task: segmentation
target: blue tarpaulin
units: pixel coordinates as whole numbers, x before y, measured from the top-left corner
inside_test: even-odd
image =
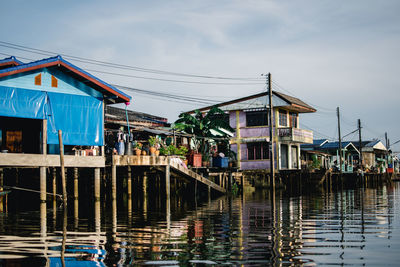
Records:
[[[102,146],[104,142],[103,137],[104,128],[103,117],[103,100],[90,96],[86,96],[56,93],[16,88],[0,86],[0,116],[14,117],[34,119],[48,119],[48,129],[47,133],[48,137],[47,144],[58,144],[58,130],[62,130],[63,134],[63,144],[69,145]]]

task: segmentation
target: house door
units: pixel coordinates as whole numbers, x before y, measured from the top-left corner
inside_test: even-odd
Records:
[[[22,131],[18,130],[14,130],[16,131],[6,131],[6,147],[9,152],[14,153],[22,152]]]
[[[284,144],[281,144],[281,169],[287,169],[288,167],[288,145]]]
[[[298,167],[298,151],[297,146],[291,146],[291,161],[292,165],[291,168],[293,169],[297,169]]]

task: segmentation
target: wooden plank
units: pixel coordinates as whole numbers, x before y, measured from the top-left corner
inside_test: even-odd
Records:
[[[32,154],[10,153],[0,153],[0,166],[11,167],[60,167],[60,159],[59,155],[50,155]],[[81,156],[65,155],[65,167],[105,167],[105,158],[101,156]]]
[[[166,156],[140,156],[130,155],[132,156],[124,155],[113,155],[113,164],[119,166],[167,166],[168,164],[168,157]]]
[[[173,169],[173,170],[177,170],[183,174],[184,174],[204,184],[209,186],[215,190],[220,191],[218,192],[226,193],[226,190],[214,183],[210,180],[188,169],[187,169],[181,165],[176,163],[177,162],[171,162],[171,164],[170,164]]]

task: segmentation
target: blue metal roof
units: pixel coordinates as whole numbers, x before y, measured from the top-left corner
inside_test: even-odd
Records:
[[[319,148],[322,150],[324,150],[339,149],[339,142],[328,142],[326,143]],[[350,146],[352,147],[357,151],[358,151],[357,149],[352,142],[348,141],[344,141],[346,142],[342,142],[342,149],[346,149]]]
[[[48,58],[35,61],[28,63],[23,63],[20,65],[0,70],[0,78],[3,73],[13,72],[9,75],[16,73],[21,72],[25,70],[29,70],[31,68],[40,67],[42,64],[44,68],[48,66],[46,65],[51,65],[51,63],[57,63],[55,62],[63,63],[71,68],[77,72],[77,74],[88,80],[92,80],[96,81],[101,84],[126,98],[126,99],[131,100],[131,96],[128,95],[111,85],[103,81],[89,73],[67,61],[59,55],[57,56]],[[110,90],[106,90],[112,93]],[[86,75],[88,77],[83,77]]]
[[[2,59],[0,59],[0,64],[11,62],[15,62],[19,64],[24,64],[23,62],[18,60],[13,56],[10,57]]]
[[[313,145],[315,145],[319,146],[325,142],[329,141],[327,140],[329,139],[314,139],[313,141]]]

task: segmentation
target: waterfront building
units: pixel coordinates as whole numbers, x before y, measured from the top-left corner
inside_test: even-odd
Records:
[[[234,130],[234,134],[230,141],[230,147],[237,155],[238,167],[242,170],[248,170],[261,169],[266,170],[270,169],[270,146],[271,138],[269,135],[269,111],[268,92],[257,94],[221,103],[216,105],[222,110],[226,112],[230,125]],[[279,170],[298,170],[301,168],[300,159],[300,144],[313,143],[313,132],[309,130],[300,129],[299,124],[299,114],[317,112],[315,109],[299,99],[279,92],[274,91],[272,96],[273,116],[273,134],[275,157],[275,167]],[[210,106],[199,109],[202,112],[206,112],[213,106]],[[190,111],[187,113],[194,113],[194,111]]]
[[[130,96],[67,61],[60,56],[57,56],[28,63],[24,63],[13,57],[0,60],[0,124],[1,148],[2,152],[21,153],[30,153],[37,154],[47,150],[48,153],[58,153],[58,130],[62,130],[62,136],[66,153],[75,146],[104,146],[104,106],[110,104],[129,102]]]

